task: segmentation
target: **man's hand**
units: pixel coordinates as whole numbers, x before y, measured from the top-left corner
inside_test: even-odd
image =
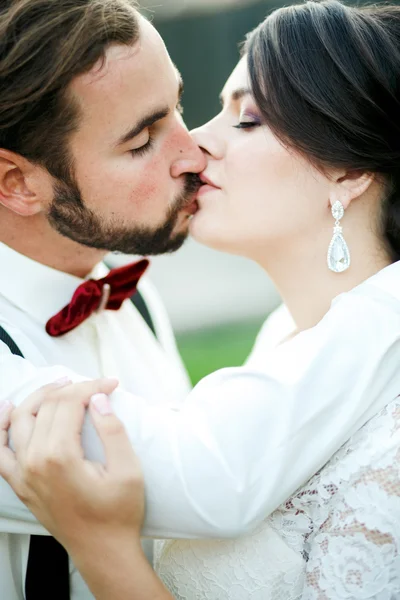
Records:
[[[108,396],[119,385],[116,380],[104,379],[73,384],[67,380],[45,386],[28,397],[23,404],[14,410],[6,406],[0,413],[0,473],[40,522],[73,554],[86,541],[93,549],[93,544],[101,543],[105,536],[112,535],[114,539],[139,539],[144,512],[144,498],[143,479],[139,463],[133,451],[123,425],[113,413]],[[80,436],[87,406],[105,450],[106,465],[97,464],[84,459]],[[8,430],[10,423],[15,453],[8,448]]]

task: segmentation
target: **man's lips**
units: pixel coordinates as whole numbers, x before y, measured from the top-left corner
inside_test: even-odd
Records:
[[[198,203],[196,199],[193,200],[193,201],[186,205],[185,205],[183,209],[185,213],[186,213],[189,215],[193,215],[197,212],[199,208]]]

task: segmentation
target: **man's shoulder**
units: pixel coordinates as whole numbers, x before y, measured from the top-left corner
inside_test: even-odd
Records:
[[[10,340],[18,347],[25,345],[26,341],[28,337],[19,326],[3,316],[0,311],[0,342],[4,345],[10,346]],[[21,352],[22,355],[22,349]]]

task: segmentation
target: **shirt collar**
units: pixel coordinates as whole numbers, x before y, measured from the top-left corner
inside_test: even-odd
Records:
[[[80,278],[44,265],[21,254],[0,242],[0,295],[7,299],[11,303],[43,324],[52,316],[62,309],[65,305],[69,303],[75,290],[85,280]],[[97,279],[107,274],[108,270],[103,263],[99,263],[87,277]]]
[[[363,284],[372,285],[397,298],[400,299],[400,261],[397,261],[384,268],[364,282]]]
[[[344,295],[351,294],[359,294],[369,296],[373,295],[373,288],[383,291],[385,294],[389,294],[397,300],[400,300],[400,261],[397,261],[389,265],[348,291],[339,294],[331,301],[331,306],[335,305]]]

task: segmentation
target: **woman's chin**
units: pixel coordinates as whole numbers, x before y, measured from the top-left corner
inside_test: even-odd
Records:
[[[210,219],[201,214],[201,210],[193,216],[190,222],[189,229],[189,234],[196,242],[218,251],[232,253],[236,252],[231,247],[234,242],[230,243],[226,235],[226,228],[222,228],[218,227],[216,222],[214,219]]]
[[[200,211],[194,215],[190,221],[189,228],[189,233],[192,238],[198,243],[212,247],[213,243],[213,239],[215,236],[215,231],[212,230],[216,228],[207,226],[207,219],[204,219]]]

